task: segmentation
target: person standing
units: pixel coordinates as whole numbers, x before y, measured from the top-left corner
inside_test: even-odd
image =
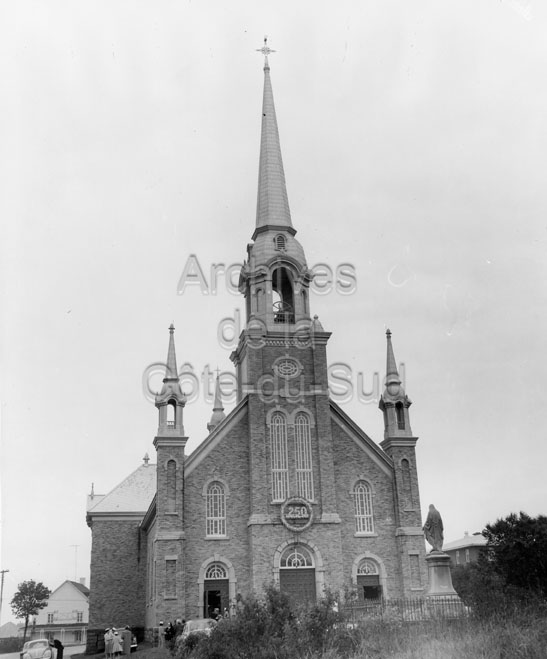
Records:
[[[117,631],[115,629],[113,633],[112,652],[114,657],[115,657],[119,656],[122,652],[122,646],[120,637]]]
[[[113,635],[111,628],[107,628],[104,635],[105,649],[105,659],[111,659],[112,655]]]
[[[163,625],[163,621],[160,621],[158,631],[158,647],[160,648],[164,648],[165,644],[165,630]]]

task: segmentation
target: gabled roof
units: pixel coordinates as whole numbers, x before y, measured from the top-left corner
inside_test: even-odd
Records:
[[[78,582],[70,580],[65,580],[51,593],[50,598],[66,584],[69,584],[77,590],[83,595],[87,598],[89,597],[90,590],[84,585]]]
[[[72,585],[84,595],[89,598],[90,590],[90,589],[83,584],[75,581],[68,580],[68,582]]]
[[[467,548],[475,546],[480,547],[484,547],[487,542],[486,538],[480,534],[476,534],[470,535],[466,532],[463,538],[456,540],[443,544],[443,551],[447,551],[459,549]]]
[[[100,498],[97,503],[88,507],[88,515],[107,513],[145,513],[148,509],[156,491],[156,464],[145,464],[140,466],[118,485],[107,494]]]
[[[361,448],[365,449],[380,467],[387,473],[393,474],[393,462],[391,458],[346,414],[334,401],[330,400],[331,418],[336,422],[347,432],[348,432]]]

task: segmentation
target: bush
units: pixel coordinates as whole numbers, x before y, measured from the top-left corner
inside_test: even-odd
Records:
[[[353,630],[348,630],[340,615],[334,609],[334,598],[330,593],[317,604],[306,608],[294,607],[286,594],[279,591],[276,587],[271,586],[266,589],[263,598],[251,598],[245,602],[241,614],[232,619],[222,619],[211,635],[191,644],[177,644],[174,659],[285,659],[321,657],[326,652],[342,653],[335,656],[348,656],[359,644],[355,637],[359,634]]]

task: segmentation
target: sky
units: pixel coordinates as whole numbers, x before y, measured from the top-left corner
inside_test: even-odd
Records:
[[[1,569],[6,569],[1,623],[12,619],[9,603],[20,582],[33,578],[54,589],[66,579],[88,578],[91,534],[84,518],[87,493],[106,494],[153,453],[158,416],[147,391],[160,381],[150,366],[166,360],[169,323],[174,322],[178,364],[188,372],[231,372],[231,338],[245,307],[220,273],[215,286],[210,269],[220,263],[234,272],[243,261],[255,222],[263,76],[260,49],[267,34],[273,87],[292,219],[310,267],[323,263],[333,271],[332,284],[311,297],[311,308],[332,335],[327,348],[335,398],[375,442],[383,440],[383,424],[373,383],[385,375],[385,330],[389,327],[411,401],[410,422],[416,436],[422,515],[432,502],[443,515],[446,543],[515,511],[546,514],[544,403],[546,388],[547,291],[545,154],[547,150],[546,6],[525,0],[394,1],[342,0],[335,3],[278,1],[32,2],[25,0],[0,7],[0,77],[4,100],[0,106],[1,249]],[[187,375],[185,389],[196,394],[183,413],[189,453],[205,438],[213,404]],[[206,290],[183,277],[191,255],[204,272]],[[351,291],[337,286],[341,266],[356,274]]]

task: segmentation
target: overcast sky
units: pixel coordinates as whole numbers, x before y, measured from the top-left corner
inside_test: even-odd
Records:
[[[412,428],[416,436],[422,512],[433,502],[444,518],[446,542],[515,511],[546,514],[545,437],[546,238],[547,69],[546,6],[521,0],[277,2],[231,0],[227,2],[10,2],[0,8],[2,239],[2,424],[1,429],[2,569],[7,569],[2,622],[11,619],[9,602],[20,581],[36,578],[54,590],[65,578],[89,577],[90,531],[85,524],[85,500],[94,482],[96,493],[106,493],[153,453],[158,414],[143,392],[143,375],[149,365],[166,359],[169,323],[174,322],[178,361],[200,375],[206,367],[230,372],[229,349],[218,344],[218,323],[245,308],[220,277],[215,295],[188,285],[180,295],[179,281],[191,253],[195,255],[211,288],[210,265],[241,263],[254,228],[263,78],[261,48],[264,35],[269,34],[271,74],[293,223],[310,264],[352,265],[358,287],[350,296],[335,291],[311,297],[312,310],[333,335],[328,346],[329,364],[341,363],[353,387],[342,406],[377,443],[384,437],[378,404],[358,400],[359,373],[370,391],[375,372],[385,375],[385,327],[392,329],[396,359],[405,364]],[[189,453],[204,439],[211,410],[201,390],[184,411]]]

